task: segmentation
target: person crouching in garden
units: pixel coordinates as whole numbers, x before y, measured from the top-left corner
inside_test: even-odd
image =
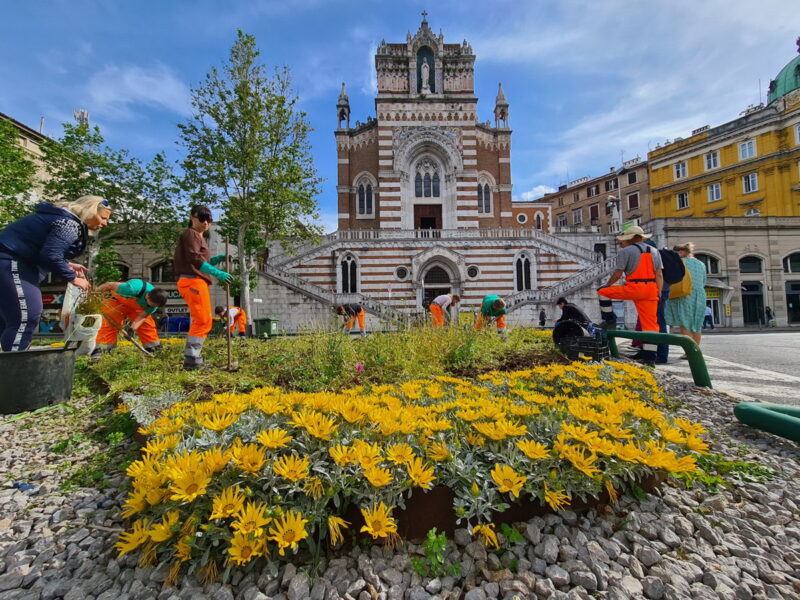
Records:
[[[24,351],[29,347],[33,333],[37,330],[43,307],[42,296],[39,287],[47,272],[57,275],[83,290],[90,289],[85,266],[67,261],[80,255],[85,250],[89,233],[106,226],[112,211],[107,201],[100,196],[84,196],[74,201],[55,204],[41,202],[36,205],[33,213],[13,222],[0,232],[0,345],[3,351]]]
[[[188,305],[190,316],[190,325],[184,349],[184,369],[193,370],[203,367],[202,348],[206,338],[212,327],[213,323],[209,286],[212,282],[211,275],[224,285],[232,279],[230,274],[213,266],[224,260],[226,255],[210,256],[210,250],[204,235],[209,229],[213,220],[211,210],[205,205],[196,205],[191,210],[189,226],[180,236],[173,258],[173,269],[178,278],[177,286],[179,292]]]
[[[227,326],[232,335],[238,328],[238,335],[243,338],[246,337],[247,325],[247,317],[246,313],[242,308],[235,306],[229,306],[227,310],[222,306],[216,306],[214,311],[216,315],[222,319],[227,319]]]
[[[432,325],[435,328],[439,328],[444,327],[446,321],[449,325],[452,320],[451,310],[452,306],[457,305],[460,301],[460,295],[448,293],[438,296],[432,300],[429,309],[431,313]]]
[[[151,315],[166,304],[168,295],[166,291],[140,279],[132,279],[125,282],[110,282],[100,285],[97,290],[110,293],[109,298],[105,299],[101,307],[103,322],[96,338],[97,346],[92,354],[92,358],[98,358],[104,353],[112,351],[116,347],[119,331],[124,325],[126,319],[130,321],[131,327],[137,335],[145,349],[153,353],[161,347],[155,322]]]
[[[344,317],[345,321],[343,325],[343,331],[350,333],[357,319],[360,330],[361,337],[366,337],[365,320],[365,310],[362,305],[353,303],[339,305],[335,307],[336,313]]]
[[[474,330],[480,330],[491,325],[495,321],[498,333],[504,337],[506,333],[506,323],[505,316],[507,312],[505,301],[499,295],[486,295],[483,300],[474,325]]]

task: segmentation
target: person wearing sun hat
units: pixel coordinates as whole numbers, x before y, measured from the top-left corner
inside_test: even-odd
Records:
[[[226,255],[210,256],[210,249],[203,234],[209,230],[213,220],[211,210],[205,205],[196,205],[191,210],[189,226],[181,235],[173,257],[173,269],[178,278],[177,286],[179,292],[186,302],[190,312],[190,327],[187,334],[184,352],[184,369],[189,370],[197,369],[203,366],[203,360],[201,354],[204,342],[213,325],[212,310],[209,289],[212,275],[222,284],[227,284],[231,278],[230,274],[213,266],[224,260]]]
[[[659,332],[657,313],[658,302],[663,284],[663,266],[660,255],[657,249],[642,242],[652,237],[637,226],[632,226],[617,237],[621,248],[617,254],[615,268],[606,285],[597,290],[603,322],[600,327],[610,329],[616,327],[616,316],[613,311],[613,300],[629,300],[634,302],[643,331]],[[642,350],[641,362],[648,364],[655,364],[657,344],[644,343]],[[624,276],[624,281],[620,286],[615,284]]]

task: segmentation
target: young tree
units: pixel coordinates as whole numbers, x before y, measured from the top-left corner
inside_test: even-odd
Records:
[[[5,225],[27,214],[30,208],[27,193],[33,185],[36,166],[19,143],[19,135],[16,128],[10,121],[0,118],[0,227]]]
[[[256,270],[258,253],[263,252],[267,240],[290,244],[315,238],[320,230],[308,222],[318,217],[315,197],[320,182],[312,162],[308,135],[311,129],[304,112],[297,110],[297,97],[293,95],[288,69],[276,69],[270,77],[266,67],[258,63],[259,52],[254,37],[239,31],[228,60],[220,69],[212,68],[201,85],[192,91],[193,118],[180,126],[182,144],[187,150],[183,165],[185,186],[195,201],[223,209],[220,232],[236,246],[241,305],[250,316],[251,274]]]
[[[176,238],[183,225],[179,219],[185,211],[179,200],[179,190],[171,167],[163,154],[158,154],[147,164],[130,156],[126,150],[115,150],[107,146],[98,127],[90,127],[87,123],[65,124],[61,140],[45,142],[42,146],[46,168],[51,178],[44,186],[45,196],[54,201],[69,201],[88,194],[103,196],[112,205],[113,213],[110,224],[91,238],[87,253],[87,266],[94,275],[97,257],[113,257],[113,253],[100,251],[120,242],[142,243],[167,255],[172,252]],[[107,272],[111,265],[102,264],[103,269]]]

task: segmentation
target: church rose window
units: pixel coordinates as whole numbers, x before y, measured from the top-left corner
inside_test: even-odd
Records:
[[[405,267],[400,266],[402,267],[397,267],[395,271],[395,275],[397,279],[404,280],[408,277],[408,269]]]
[[[479,270],[477,266],[473,265],[472,265],[467,268],[467,276],[472,279],[473,279],[477,278],[479,274]]]

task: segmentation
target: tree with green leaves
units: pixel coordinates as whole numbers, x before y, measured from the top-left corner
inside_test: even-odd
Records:
[[[91,127],[86,123],[65,123],[63,136],[57,141],[46,141],[42,146],[46,170],[50,176],[44,187],[45,196],[52,201],[72,201],[84,195],[99,195],[108,200],[113,210],[110,225],[91,237],[87,253],[87,266],[93,277],[97,268],[108,277],[113,272],[112,265],[104,263],[114,259],[113,245],[119,243],[140,243],[169,256],[174,248],[174,241],[182,228],[185,209],[181,204],[179,190],[172,167],[163,154],[157,154],[147,164],[132,156],[125,150],[116,150],[107,146],[98,127]],[[98,265],[98,258],[103,264]]]
[[[30,209],[30,202],[28,194],[33,185],[36,166],[19,142],[20,137],[16,127],[8,120],[0,118],[0,228],[28,213]]]
[[[265,66],[258,62],[259,54],[254,37],[239,30],[228,59],[220,69],[212,68],[201,85],[192,90],[193,117],[181,127],[181,144],[187,149],[183,166],[185,187],[196,202],[223,209],[220,232],[235,245],[241,304],[248,315],[252,314],[250,303],[251,277],[257,267],[257,258],[268,242],[277,241],[289,245],[315,239],[321,231],[312,222],[318,217],[316,198],[320,181],[313,165],[308,138],[311,128],[304,113],[297,108],[298,99],[293,93],[288,68],[276,69],[270,74]]]

